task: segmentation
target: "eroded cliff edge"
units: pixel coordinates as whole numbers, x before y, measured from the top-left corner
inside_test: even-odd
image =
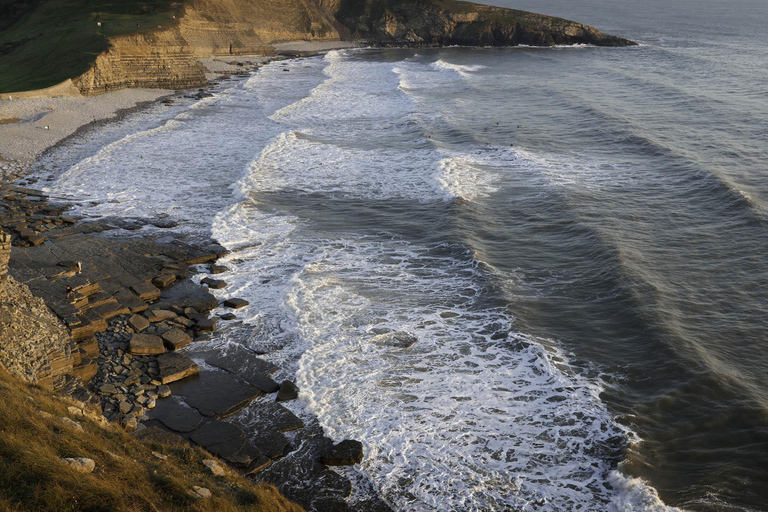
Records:
[[[593,27],[559,18],[522,11],[458,1],[442,0],[337,0],[334,15],[349,31],[352,38],[362,39],[381,45],[433,46],[452,45],[483,46],[516,46],[520,45],[541,46],[588,44],[600,46],[628,46],[636,44],[626,39],[602,33]]]

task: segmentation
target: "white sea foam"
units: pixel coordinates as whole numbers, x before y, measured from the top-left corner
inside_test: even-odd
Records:
[[[488,68],[488,66],[482,65],[463,65],[451,63],[441,59],[436,61],[431,65],[435,68],[442,69],[447,69],[458,73],[463,76],[483,70]]]

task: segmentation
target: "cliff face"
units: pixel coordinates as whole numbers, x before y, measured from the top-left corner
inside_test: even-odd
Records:
[[[318,0],[191,0],[184,5],[184,13],[178,21],[168,20],[169,26],[150,33],[125,35],[109,39],[109,50],[99,55],[89,71],[73,81],[83,94],[95,94],[126,87],[177,88],[195,87],[206,83],[205,71],[198,58],[214,55],[269,54],[273,52],[275,43],[292,40],[337,40],[341,38],[338,28],[344,29]]]
[[[505,46],[527,45],[540,46],[583,44],[592,44],[600,46],[624,46],[636,44],[628,40],[604,34],[592,27],[563,19],[522,11],[448,0],[325,0],[335,11],[337,17],[350,31],[353,37],[366,39],[381,45],[433,46],[440,45]]]
[[[28,288],[7,276],[11,245],[11,237],[0,231],[0,364],[12,373],[30,382],[52,387],[63,376],[72,372],[74,360],[71,353],[71,338],[65,327],[50,311],[42,299],[33,296]]]

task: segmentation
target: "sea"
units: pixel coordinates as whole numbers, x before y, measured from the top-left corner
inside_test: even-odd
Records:
[[[75,200],[77,213],[94,219],[114,217],[179,223],[173,231],[199,243],[213,238],[232,252],[220,261],[231,270],[221,276],[229,285],[216,296],[246,298],[251,304],[215,333],[211,343],[225,350],[235,344],[262,353],[302,389],[291,410],[315,421],[332,440],[359,439],[365,446],[365,460],[344,474],[360,483],[351,504],[374,492],[397,511],[767,511],[768,503],[768,3],[763,0],[498,0],[496,4],[574,19],[641,43],[631,48],[564,47],[538,48],[344,49],[315,57],[269,63],[251,75],[222,81],[207,99],[180,98],[172,105],[158,105],[80,134],[42,159],[39,171],[51,196]],[[163,238],[170,232],[149,226],[137,233]]]

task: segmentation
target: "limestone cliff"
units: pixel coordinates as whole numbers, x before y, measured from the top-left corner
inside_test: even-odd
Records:
[[[507,46],[525,45],[542,46],[581,44],[590,44],[602,46],[625,46],[636,44],[623,38],[603,34],[593,27],[562,19],[528,12],[450,0],[323,0],[335,9],[337,18],[350,30],[352,37],[365,39],[381,45],[435,46],[440,45]]]
[[[52,387],[67,374],[72,372],[74,360],[71,352],[72,342],[71,337],[62,323],[48,308],[42,299],[33,296],[28,288],[7,276],[8,260],[10,253],[10,236],[0,231],[0,364],[12,373],[30,382]]]
[[[202,85],[206,82],[205,71],[197,58],[215,55],[268,54],[273,52],[275,43],[292,40],[338,40],[341,36],[338,30],[341,26],[330,13],[316,0],[190,0],[184,4],[184,14],[177,20],[168,19],[168,25],[148,34],[131,34],[110,39],[108,49],[97,58],[89,71],[74,80],[77,87],[85,94],[92,94],[125,87],[184,88]]]

